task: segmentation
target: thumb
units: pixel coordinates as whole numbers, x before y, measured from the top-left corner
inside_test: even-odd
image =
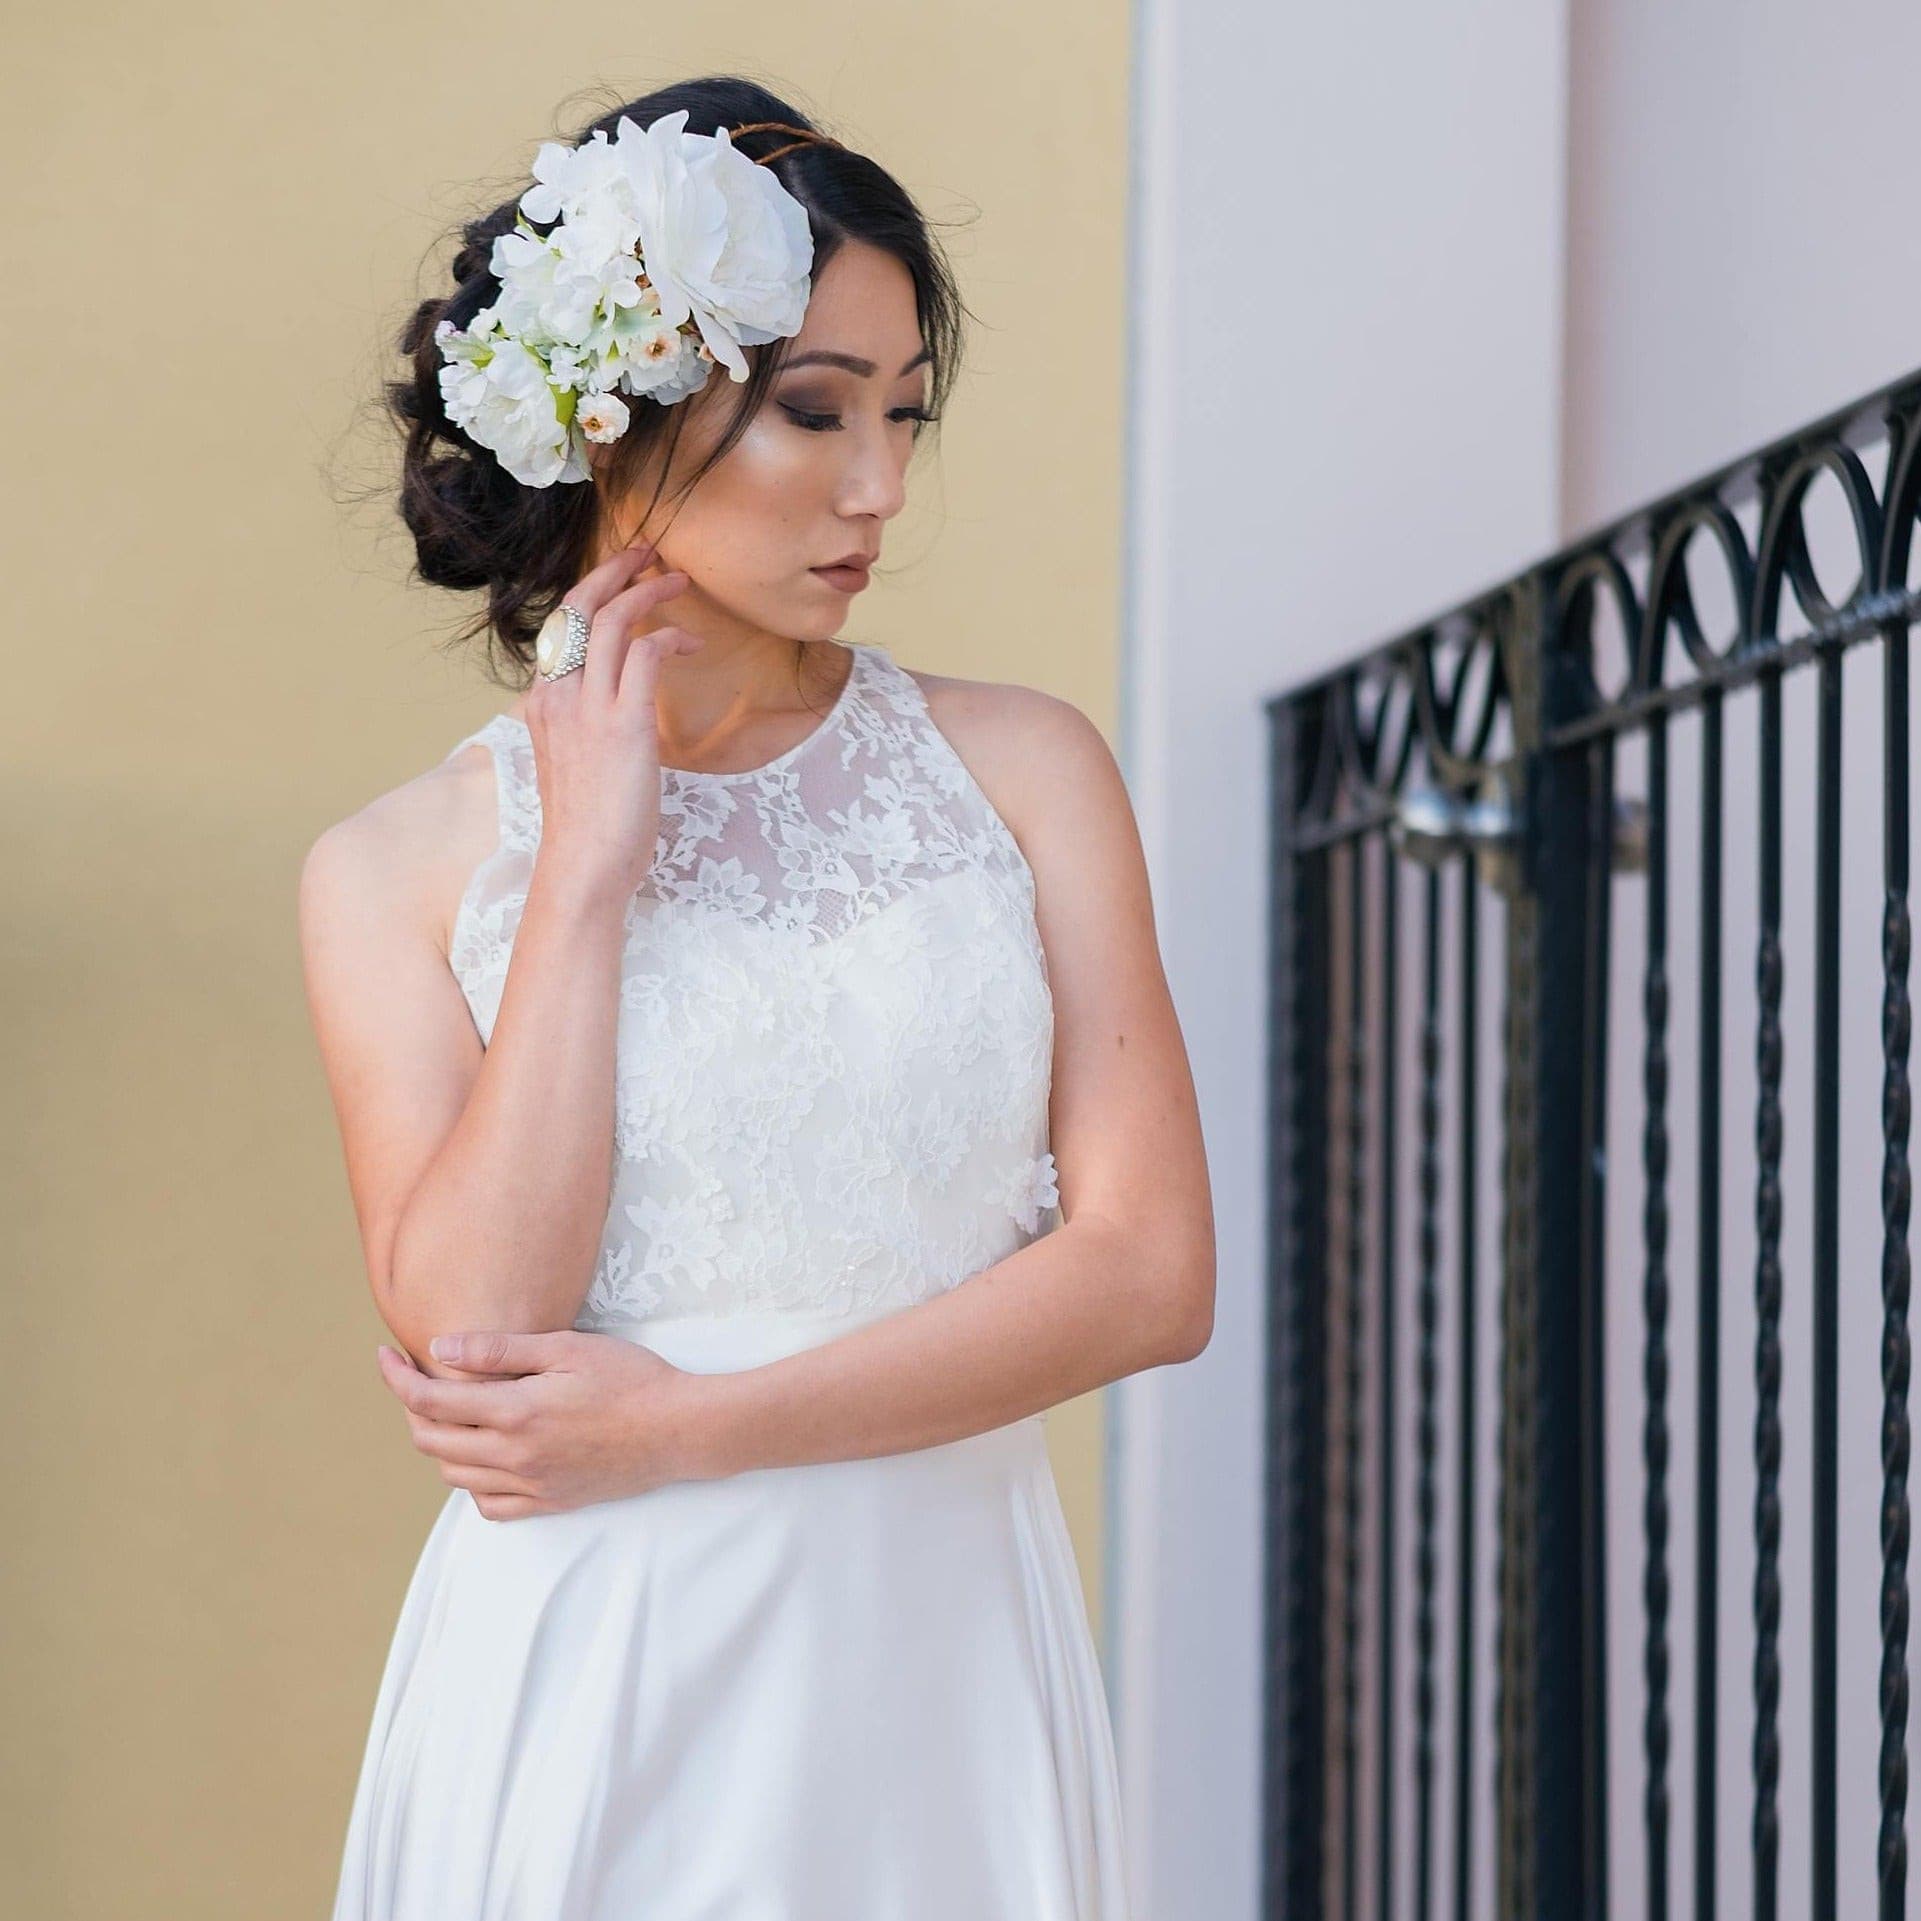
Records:
[[[547,1361],[545,1351],[551,1337],[540,1334],[479,1331],[437,1335],[430,1341],[430,1351],[435,1359],[471,1372],[521,1374],[540,1371]]]

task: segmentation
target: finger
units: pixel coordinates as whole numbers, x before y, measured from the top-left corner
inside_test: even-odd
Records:
[[[607,601],[638,577],[657,560],[658,543],[652,540],[637,540],[613,554],[583,575],[566,594],[565,598],[591,619]]]
[[[563,1511],[557,1504],[507,1493],[499,1494],[483,1494],[475,1497],[477,1505],[484,1518],[493,1521],[509,1521]]]
[[[456,1381],[418,1374],[412,1376],[388,1374],[388,1386],[411,1412],[429,1419],[496,1429],[510,1428],[522,1412],[513,1382],[504,1380]]]
[[[443,1463],[440,1471],[442,1480],[449,1486],[462,1487],[476,1494],[537,1498],[539,1490],[521,1477],[497,1469],[460,1463]]]
[[[442,1422],[409,1413],[407,1418],[413,1443],[418,1451],[449,1464],[505,1472],[515,1472],[510,1457],[514,1442],[499,1430]]]
[[[381,1373],[387,1385],[405,1402],[417,1384],[432,1381],[438,1377],[429,1374],[415,1362],[410,1354],[383,1345],[377,1351]],[[497,1386],[502,1382],[490,1378],[486,1385]]]
[[[434,1336],[428,1347],[434,1359],[472,1373],[499,1374],[523,1374],[541,1371],[563,1357],[570,1336],[566,1330],[535,1333],[517,1333],[486,1331],[463,1331]]]
[[[612,598],[657,567],[659,542],[651,539],[637,539],[612,554],[581,576],[567,592],[565,598],[592,622]]]
[[[562,599],[589,620],[589,658],[579,671],[580,679],[571,691],[577,697],[595,673],[593,642],[597,633],[595,624],[606,605],[652,566],[657,554],[657,542],[639,540],[621,549],[580,577],[566,592]]]
[[[593,616],[587,658],[582,671],[582,691],[603,702],[612,702],[620,686],[621,671],[632,642],[660,604],[685,590],[689,577],[683,572],[667,570],[636,580],[608,598]]]
[[[616,700],[638,714],[645,714],[657,728],[658,714],[655,706],[661,663],[670,656],[689,653],[703,644],[703,637],[671,624],[636,637],[627,650]]]
[[[635,714],[653,716],[656,726],[658,718],[655,703],[660,661],[671,640],[680,630],[666,626],[638,639],[626,652],[616,697],[620,704],[631,709]]]
[[[404,1402],[414,1390],[415,1385],[435,1378],[419,1365],[409,1353],[381,1344],[377,1349],[377,1362],[385,1384]]]

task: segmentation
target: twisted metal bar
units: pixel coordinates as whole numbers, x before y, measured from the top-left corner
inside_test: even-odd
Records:
[[[1499,1471],[1497,1758],[1498,1903],[1502,1921],[1516,1921],[1532,1912],[1532,1649],[1530,1633],[1533,1394],[1531,1286],[1532,1236],[1532,1085],[1534,1068],[1532,963],[1534,906],[1524,896],[1508,904],[1509,980],[1505,1033],[1508,1078],[1503,1103],[1504,1207]]]
[[[1757,958],[1756,1255],[1755,1416],[1753,1438],[1756,1479],[1753,1516],[1755,1538],[1752,1775],[1753,1904],[1756,1921],[1774,1921],[1778,1910],[1780,1631],[1782,1300],[1782,1107],[1781,788],[1782,690],[1778,671],[1761,684],[1760,851],[1760,925]]]
[[[1695,1766],[1694,1911],[1698,1921],[1710,1921],[1716,1910],[1719,1555],[1721,1080],[1723,726],[1721,693],[1717,689],[1702,706],[1701,918],[1700,922],[1697,1205],[1697,1269],[1695,1645]]]
[[[1834,1915],[1837,1885],[1838,1603],[1839,1054],[1842,695],[1840,655],[1823,654],[1818,667],[1815,850],[1813,1153],[1811,1300],[1812,1341],[1811,1704],[1812,1791],[1811,1795],[1812,1913]]]
[[[1666,967],[1666,725],[1663,717],[1649,728],[1649,855],[1646,926],[1643,1149],[1645,1192],[1643,1212],[1644,1410],[1642,1434],[1645,1475],[1643,1510],[1644,1550],[1644,1814],[1647,1842],[1647,1912],[1653,1921],[1664,1921],[1668,1905],[1669,1754],[1670,1750],[1668,1611],[1669,1604],[1667,1475],[1669,1462],[1667,1325],[1669,1313],[1667,1170],[1669,1150],[1666,1110],[1668,1080],[1667,1035],[1669,994]]]
[[[1344,1272],[1346,1295],[1343,1527],[1343,1598],[1341,1676],[1342,1750],[1342,1915],[1349,1921],[1357,1914],[1358,1861],[1360,1617],[1363,1437],[1366,1088],[1366,839],[1353,842],[1348,861],[1350,977],[1345,1175],[1347,1194]]]
[[[1905,1914],[1906,1840],[1910,1509],[1908,1498],[1911,1274],[1909,1240],[1912,1188],[1909,1148],[1911,1113],[1909,1070],[1912,1019],[1908,985],[1912,940],[1909,904],[1908,713],[1907,632],[1903,628],[1886,642],[1884,715],[1887,794],[1884,853],[1886,884],[1882,940],[1884,979],[1882,1354],[1883,1405],[1881,1451],[1884,1483],[1881,1516],[1882,1557],[1878,1876],[1883,1921],[1898,1921]]]
[[[1396,1474],[1395,1425],[1398,1409],[1396,1385],[1396,1139],[1398,1055],[1399,964],[1398,909],[1400,862],[1391,844],[1381,847],[1380,970],[1380,1106],[1376,1140],[1378,1155],[1378,1382],[1379,1526],[1377,1555],[1379,1663],[1377,1696],[1376,1849],[1378,1912],[1382,1921],[1392,1921],[1394,1910],[1395,1767],[1394,1704]]]
[[[1458,1080],[1459,1111],[1457,1368],[1458,1374],[1455,1632],[1456,1707],[1454,1769],[1454,1921],[1470,1921],[1473,1850],[1473,1775],[1476,1635],[1474,1561],[1476,1487],[1477,1267],[1479,900],[1476,870],[1471,853],[1461,858]]]
[[[1415,1790],[1416,1794],[1415,1917],[1426,1921],[1431,1909],[1435,1686],[1434,1682],[1438,1434],[1439,1241],[1441,1060],[1440,981],[1441,869],[1430,866],[1425,883],[1423,1002],[1419,1042],[1418,1285],[1416,1564]]]

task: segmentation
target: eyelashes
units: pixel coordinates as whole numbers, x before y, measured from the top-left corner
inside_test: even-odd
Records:
[[[813,412],[781,403],[783,411],[806,431],[826,431],[839,430],[842,425],[838,414]],[[940,417],[920,407],[905,407],[892,410],[890,418],[911,420],[918,424],[930,423]]]

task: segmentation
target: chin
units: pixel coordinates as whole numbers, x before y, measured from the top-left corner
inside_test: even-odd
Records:
[[[830,640],[836,638],[847,624],[851,610],[850,598],[815,582],[815,590],[804,597],[792,610],[789,630],[795,639]]]

